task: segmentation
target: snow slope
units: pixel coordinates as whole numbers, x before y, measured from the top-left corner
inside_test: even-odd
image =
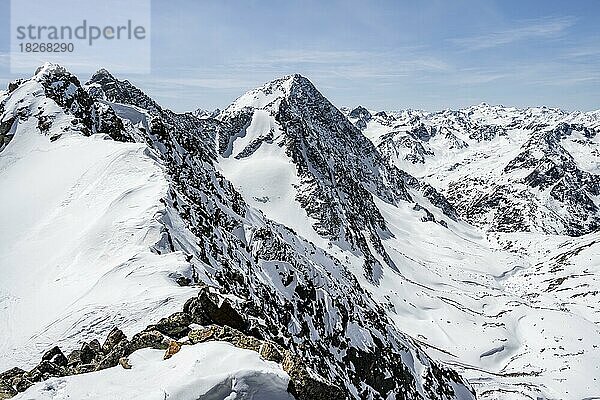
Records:
[[[353,398],[402,396],[407,399],[471,399],[473,395],[457,373],[432,361],[415,342],[392,324],[381,308],[340,261],[248,205],[216,167],[215,139],[230,126],[217,120],[165,110],[127,81],[118,81],[106,71],[99,71],[85,87],[61,66],[44,65],[31,80],[18,81],[0,105],[2,136],[10,141],[1,153],[4,194],[0,204],[16,211],[5,218],[10,229],[2,254],[4,308],[2,316],[11,326],[2,350],[12,354],[2,361],[6,367],[19,366],[29,369],[45,350],[57,344],[70,356],[83,340],[103,339],[115,324],[129,336],[181,309],[182,303],[199,292],[189,282],[209,284],[214,292],[221,292],[239,319],[235,325],[244,333],[277,342],[300,361],[311,374],[296,381],[297,392],[327,389]],[[21,373],[18,383],[77,373],[82,369],[61,366],[57,372]],[[83,370],[102,369],[104,361],[114,364],[123,350],[114,348],[99,363],[94,361]],[[330,105],[343,131],[357,134],[346,119]],[[357,206],[347,201],[345,209],[360,217]],[[196,321],[207,322],[189,311],[181,313]],[[33,187],[39,188],[39,204],[32,200]],[[214,317],[210,321],[225,325],[227,316]],[[388,177],[373,169],[377,183]],[[89,364],[75,353],[75,365]],[[340,150],[337,166],[343,168],[344,153]],[[14,388],[19,384],[2,380],[2,386]],[[362,143],[369,152],[374,146],[363,138]],[[337,224],[331,228],[344,233],[345,226]],[[402,183],[389,193],[402,193]],[[351,166],[358,175],[364,172],[357,166]],[[30,185],[23,185],[22,177],[29,178]],[[319,187],[333,193],[333,187]],[[233,130],[223,137],[236,136]],[[372,160],[381,161],[371,151]],[[368,184],[366,176],[358,177]]]
[[[361,126],[363,133],[375,143],[378,149],[391,163],[424,180],[440,191],[450,199],[464,219],[486,230],[509,232],[533,232],[577,236],[592,232],[600,226],[600,177],[597,173],[600,120],[597,112],[568,112],[544,107],[522,109],[481,104],[459,110],[446,110],[434,113],[416,111],[388,112],[373,112],[360,107],[346,113],[354,123]]]
[[[173,274],[188,274],[189,267],[182,253],[160,255],[151,249],[162,237],[162,226],[158,220],[165,207],[158,201],[166,194],[167,184],[162,168],[144,145],[115,142],[100,134],[88,138],[70,130],[72,116],[65,114],[53,101],[42,95],[44,89],[33,80],[13,94],[10,101],[30,110],[42,110],[55,118],[55,132],[60,132],[60,127],[67,127],[60,139],[51,141],[36,129],[38,119],[32,115],[18,124],[12,140],[0,155],[0,203],[5,211],[0,216],[0,325],[5,327],[0,342],[0,371],[16,365],[29,366],[39,359],[40,354],[56,343],[68,348],[78,347],[81,341],[101,337],[116,324],[130,334],[144,328],[148,322],[178,309],[193,293],[191,289],[178,287],[169,276]]]
[[[259,334],[302,356],[319,376],[337,384],[354,397],[473,398],[450,367],[467,378],[481,399],[592,399],[600,394],[598,309],[600,238],[580,212],[587,205],[585,196],[549,200],[550,192],[539,185],[571,189],[578,186],[596,203],[593,173],[598,172],[598,113],[569,113],[545,108],[519,109],[481,105],[458,111],[377,113],[362,109],[339,111],[305,78],[295,74],[269,83],[244,95],[215,118],[166,111],[127,81],[118,81],[105,70],[95,75],[86,87],[93,100],[67,75],[48,75],[54,67],[46,66],[1,99],[6,147],[0,154],[0,204],[10,212],[1,215],[0,248],[0,323],[10,327],[1,340],[2,368],[28,366],[53,344],[72,350],[82,341],[102,337],[116,324],[130,334],[177,310],[196,291],[176,284],[174,278],[183,276],[217,286]],[[51,379],[33,386],[24,396],[114,398],[143,396],[281,398],[288,378],[279,367],[221,342],[185,347],[169,361],[160,360],[162,353],[144,349],[131,356],[132,371],[118,367],[85,375]],[[470,201],[490,192],[501,201],[474,208]],[[559,175],[538,168],[537,162],[555,162]],[[495,232],[499,215],[508,217],[502,232]],[[459,203],[459,218],[444,195]],[[545,212],[539,215],[523,213],[529,206]]]

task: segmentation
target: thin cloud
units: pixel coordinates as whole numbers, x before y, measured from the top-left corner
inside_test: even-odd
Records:
[[[365,78],[391,78],[408,76],[413,73],[427,71],[444,71],[450,68],[448,64],[441,59],[425,54],[420,47],[408,47],[391,51],[313,50],[302,49],[298,50],[278,50],[269,52],[260,56],[231,63],[238,67],[242,66],[247,70],[267,70],[271,71],[284,70],[298,70],[307,71],[312,75],[342,77],[350,79]]]
[[[450,42],[466,50],[480,50],[492,48],[530,39],[551,38],[561,37],[568,29],[575,24],[576,18],[568,16],[563,17],[546,17],[534,20],[524,20],[518,26],[508,29],[477,36],[460,38],[449,39]]]

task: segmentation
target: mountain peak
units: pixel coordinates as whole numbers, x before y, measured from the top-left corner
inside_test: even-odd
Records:
[[[309,79],[298,73],[294,73],[265,83],[261,86],[251,90],[236,99],[225,111],[233,111],[240,110],[247,107],[257,109],[261,109],[277,107],[281,100],[285,98],[296,97],[300,94],[310,94],[319,93],[317,89]]]
[[[100,68],[94,73],[90,79],[92,81],[104,78],[107,79],[116,80],[116,79],[108,70],[104,68]]]
[[[67,72],[66,68],[59,64],[49,62],[45,62],[45,63],[38,67],[35,72],[33,77],[39,77],[58,72]]]

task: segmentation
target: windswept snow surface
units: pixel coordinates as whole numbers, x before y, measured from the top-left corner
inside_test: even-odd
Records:
[[[59,378],[53,378],[35,385],[13,399],[15,400],[38,399],[65,400],[69,399],[110,400],[162,400],[166,399],[183,400],[294,400],[287,392],[289,377],[283,370],[279,364],[261,359],[257,352],[238,348],[226,342],[209,342],[185,347],[168,360],[163,360],[164,351],[149,349],[138,350],[129,357],[129,362],[132,368],[127,370],[119,366],[96,372]]]
[[[53,142],[25,123],[19,124],[14,138],[0,156],[0,202],[3,208],[0,218],[0,321],[4,333],[0,336],[0,371],[16,365],[27,367],[38,361],[41,353],[56,343],[67,350],[79,347],[80,341],[104,337],[111,327],[118,325],[129,335],[142,329],[149,323],[179,309],[185,300],[193,295],[193,289],[178,287],[168,275],[174,273],[186,274],[188,266],[182,253],[157,254],[150,249],[160,240],[162,226],[158,220],[163,210],[160,200],[168,189],[162,167],[152,158],[145,145],[115,142],[100,135],[85,137],[78,134],[67,134]]]

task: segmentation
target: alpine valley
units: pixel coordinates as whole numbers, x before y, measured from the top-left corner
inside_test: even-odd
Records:
[[[131,83],[100,69],[85,84],[60,65],[45,64],[29,79],[15,80],[0,96],[0,390],[0,399],[179,399],[183,400],[254,399],[600,399],[600,112],[569,112],[544,107],[520,109],[486,104],[441,112],[369,110],[363,107],[337,108],[305,77],[291,74],[242,95],[224,110],[177,113],[164,108]]]

